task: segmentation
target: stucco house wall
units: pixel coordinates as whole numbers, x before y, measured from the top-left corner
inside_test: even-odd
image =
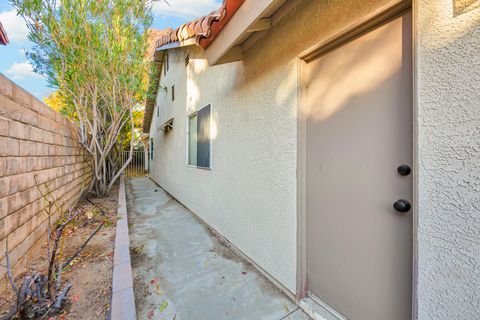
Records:
[[[480,109],[480,8],[480,1],[423,0],[416,2],[417,36],[416,42],[417,78],[417,121],[418,141],[417,152],[418,184],[418,285],[418,319],[479,319],[480,315]],[[462,8],[468,4],[471,8]]]
[[[155,158],[151,165],[151,176],[158,183],[238,248],[291,292],[296,294],[297,234],[297,115],[298,63],[297,56],[307,49],[345,28],[350,23],[389,1],[365,1],[304,1],[245,54],[244,61],[209,67],[201,50],[196,47],[181,48],[168,50],[170,68],[166,76],[161,78],[157,101],[160,117],[154,109],[150,134],[154,139]],[[212,103],[212,171],[187,167],[187,116],[208,103]],[[157,130],[158,126],[172,117],[175,118],[173,131],[167,134]],[[171,85],[175,85],[175,101],[171,101]],[[185,56],[190,53],[190,64],[185,68]]]
[[[197,50],[177,49],[169,51],[170,69],[161,85],[167,88],[159,90],[158,99],[161,107],[159,120],[154,112],[151,134],[155,132],[154,141],[155,158],[152,167],[151,176],[164,188],[268,272],[291,290],[295,292],[296,234],[295,197],[296,143],[296,123],[292,116],[294,109],[296,94],[291,94],[281,100],[276,99],[276,83],[294,72],[294,66],[279,69],[273,76],[274,83],[256,85],[265,88],[261,92],[253,89],[254,83],[243,81],[247,72],[241,63],[220,66],[207,69],[206,60],[196,58]],[[211,170],[187,167],[187,115],[210,103],[212,112],[212,137]],[[158,131],[157,126],[174,116],[174,129],[167,134]],[[189,50],[191,64],[185,69],[184,60]],[[175,84],[175,101],[171,103],[171,86]]]

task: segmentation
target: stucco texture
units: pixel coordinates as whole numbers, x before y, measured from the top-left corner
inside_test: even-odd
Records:
[[[154,141],[157,152],[151,176],[163,187],[180,201],[293,292],[295,288],[296,238],[295,194],[296,146],[296,123],[293,117],[296,95],[294,91],[281,97],[277,97],[277,84],[294,75],[295,64],[273,71],[274,82],[268,83],[269,77],[262,78],[252,69],[247,70],[243,64],[238,63],[210,68],[206,71],[206,60],[195,58],[202,54],[196,50],[190,51],[190,65],[185,69],[184,60],[188,49],[170,50],[170,69],[162,84],[168,88],[159,92],[158,101],[165,101],[160,110],[161,115],[157,121],[155,112],[150,134],[155,133]],[[211,134],[212,138],[211,171],[187,166],[187,116],[211,102],[212,118]],[[158,124],[174,116],[174,129],[167,134],[157,130]],[[175,102],[170,102],[172,84],[175,84]],[[261,84],[243,80],[247,77],[256,77]],[[255,86],[260,87],[261,91],[254,90]]]
[[[417,38],[418,156],[418,308],[418,319],[472,319],[480,319],[480,37],[480,9],[475,9],[459,15],[454,10],[454,4],[462,1],[442,0],[417,0]]]
[[[307,49],[330,37],[346,27],[354,20],[376,9],[388,1],[370,0],[354,1],[303,1],[288,16],[275,26],[258,42],[246,52],[244,61],[209,67],[202,51],[195,47],[182,48],[169,50],[170,68],[166,76],[162,76],[157,101],[160,111],[154,110],[150,135],[154,137],[155,159],[151,167],[151,175],[154,180],[221,234],[292,293],[296,293],[297,234],[297,132],[298,56]],[[187,167],[187,115],[212,102],[212,170]],[[171,117],[175,117],[174,130],[166,134],[156,128]],[[171,85],[175,85],[176,100],[171,102]],[[185,56],[190,53],[190,64],[185,67]]]

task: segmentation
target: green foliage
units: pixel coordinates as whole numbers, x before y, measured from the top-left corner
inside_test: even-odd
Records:
[[[101,83],[106,94],[115,92],[114,86],[119,86],[128,92],[135,92],[129,97],[139,103],[143,102],[145,87],[143,83],[143,77],[148,66],[144,58],[147,43],[145,33],[152,20],[152,16],[148,6],[149,0],[62,0],[57,4],[58,0],[12,0],[20,15],[25,17],[30,30],[29,38],[37,45],[26,53],[36,72],[46,75],[49,83],[59,89],[61,96],[71,100],[78,94],[78,89],[91,90],[94,83]],[[122,95],[114,102],[121,103]]]
[[[133,146],[136,114],[139,105],[145,101],[147,94],[145,75],[149,73],[150,63],[145,57],[148,38],[147,31],[152,21],[151,7],[154,1],[142,0],[11,0],[12,4],[25,19],[29,28],[29,39],[36,44],[27,54],[36,72],[43,74],[47,77],[49,84],[57,89],[54,103],[62,103],[58,107],[60,112],[68,117],[77,125],[83,144],[94,157],[94,186],[97,193],[106,194],[123,169],[116,159],[116,153],[120,148],[127,147],[123,142],[127,140],[129,145]]]

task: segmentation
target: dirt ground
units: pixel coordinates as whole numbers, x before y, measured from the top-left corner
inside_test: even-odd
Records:
[[[112,284],[113,259],[116,213],[118,204],[118,186],[114,186],[109,197],[98,199],[89,199],[106,213],[105,218],[96,207],[86,201],[82,201],[77,205],[84,206],[92,211],[84,210],[88,213],[76,219],[75,223],[64,232],[63,250],[62,255],[65,261],[74,254],[94,231],[98,228],[103,221],[104,225],[89,242],[80,254],[64,271],[62,275],[62,283],[72,282],[73,286],[68,294],[68,299],[65,303],[65,307],[60,314],[50,317],[44,317],[45,320],[56,320],[79,319],[85,320],[106,319],[110,318],[110,308]],[[26,273],[31,274],[35,271],[46,274],[48,269],[47,248],[47,241],[44,242],[39,256],[30,266],[30,271],[14,276],[18,284]],[[6,313],[14,300],[14,295],[11,291],[0,293],[0,314]]]

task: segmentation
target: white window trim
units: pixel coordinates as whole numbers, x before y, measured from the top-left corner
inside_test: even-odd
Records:
[[[210,102],[195,110],[195,111],[188,114],[186,120],[186,126],[187,130],[186,139],[186,161],[187,167],[198,169],[204,169],[202,170],[212,171],[213,167],[213,163],[212,148],[213,144],[212,135],[212,120],[213,108],[213,104]],[[201,110],[209,105],[210,107],[210,146],[209,144],[210,160],[209,167],[204,167],[200,166],[192,165],[189,164],[189,140],[190,134],[189,119],[194,115],[195,115]]]

